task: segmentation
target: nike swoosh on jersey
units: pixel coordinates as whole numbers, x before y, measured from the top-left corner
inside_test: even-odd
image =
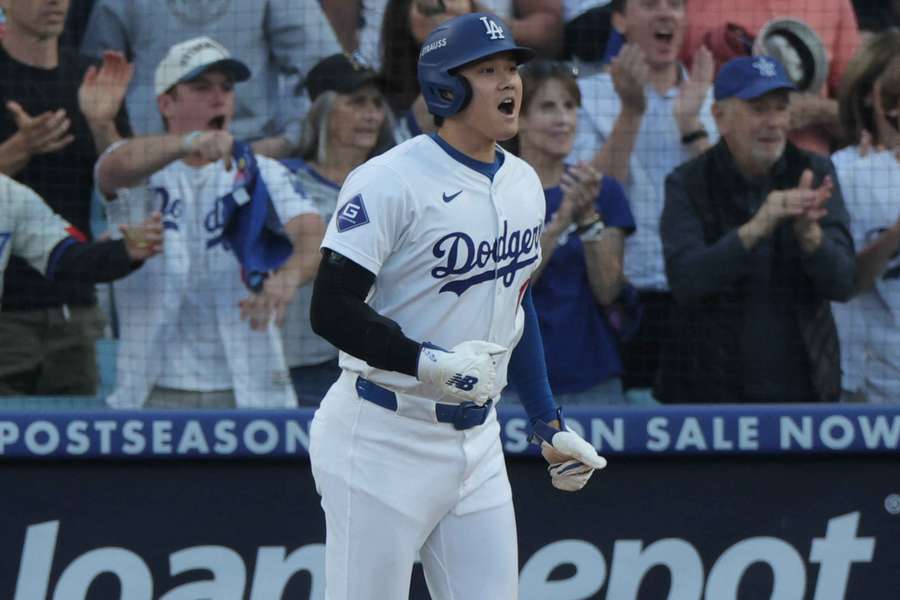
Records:
[[[443,200],[446,204],[450,202],[462,193],[462,190],[461,190],[451,195],[446,194],[448,193],[442,193]]]

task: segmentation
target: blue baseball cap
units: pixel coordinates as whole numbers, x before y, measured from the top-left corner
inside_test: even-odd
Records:
[[[720,70],[714,81],[714,98],[718,101],[733,97],[745,100],[752,100],[775,90],[783,89],[792,91],[797,89],[781,63],[776,59],[766,56],[755,56],[734,58],[725,64]]]

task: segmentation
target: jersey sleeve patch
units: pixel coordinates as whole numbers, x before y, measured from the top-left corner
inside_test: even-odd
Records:
[[[357,194],[344,204],[342,208],[338,211],[336,223],[337,231],[341,233],[369,223],[368,215],[361,194]]]

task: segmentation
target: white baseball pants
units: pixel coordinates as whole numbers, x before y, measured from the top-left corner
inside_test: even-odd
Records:
[[[517,537],[511,492],[506,472],[495,410],[483,425],[461,432],[449,426],[401,416],[358,397],[354,387],[355,375],[344,373],[329,391],[315,415],[310,432],[310,460],[326,521],[326,600],[407,600],[412,569],[418,553],[422,562],[432,600],[517,600],[518,575]]]

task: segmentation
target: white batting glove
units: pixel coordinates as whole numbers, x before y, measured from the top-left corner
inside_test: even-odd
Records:
[[[554,487],[563,491],[574,492],[582,489],[590,478],[595,469],[587,466],[579,461],[573,459],[558,463],[551,463],[548,467],[548,471],[551,476],[551,482]]]
[[[549,464],[548,471],[551,476],[552,486],[564,491],[577,491],[583,488],[595,470],[604,468],[607,463],[606,459],[599,455],[591,444],[567,427],[562,430],[558,430],[538,419],[534,425],[534,436],[541,441],[542,454]]]
[[[419,357],[417,377],[420,381],[434,385],[443,391],[463,401],[472,401],[479,405],[483,405],[490,399],[495,383],[498,359],[507,349],[499,345],[484,341],[474,340],[461,343],[449,351],[429,346],[423,346]]]

